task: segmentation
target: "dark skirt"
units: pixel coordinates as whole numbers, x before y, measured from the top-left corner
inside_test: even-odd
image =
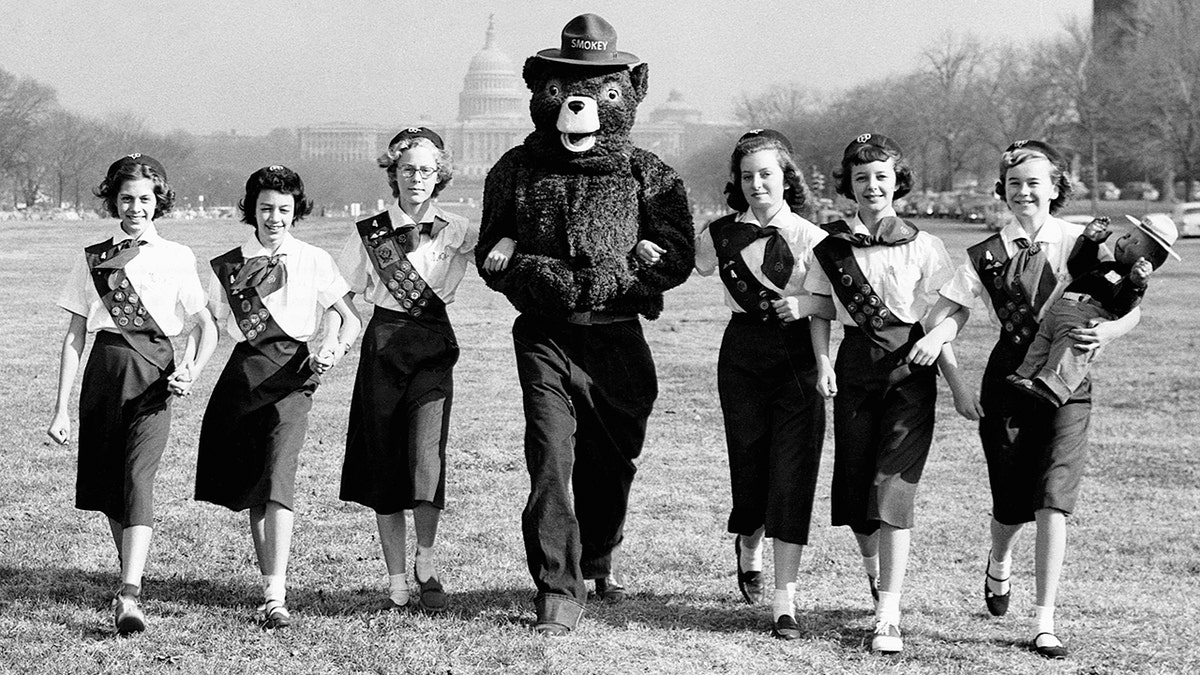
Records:
[[[76,509],[100,511],[125,527],[138,525],[153,526],[153,482],[169,436],[171,395],[167,385],[173,365],[165,371],[143,357],[118,333],[99,331],[96,335],[84,372],[81,386],[78,471],[76,489]]]
[[[1037,509],[1052,508],[1069,515],[1075,508],[1082,478],[1089,454],[1087,439],[1092,404],[1090,380],[1086,379],[1063,406],[1054,408],[1017,393],[1005,380],[1006,376],[1015,372],[1024,359],[1025,349],[1002,340],[992,350],[982,381],[981,400],[985,415],[980,421],[979,432],[988,467],[994,518],[1002,524],[1013,525],[1033,521]]]
[[[807,545],[825,427],[825,404],[815,389],[816,371],[807,319],[784,326],[774,322],[767,323],[744,314],[734,314],[724,333],[718,363],[718,387],[725,427],[732,488],[732,504],[727,531],[748,536],[764,525],[767,536],[791,543]]]
[[[241,342],[234,349],[214,388],[203,417],[199,443],[195,498],[238,511],[272,502],[293,510],[298,455],[305,439],[313,394],[321,381],[306,363],[310,352],[303,343],[293,343],[294,353],[285,365],[280,365],[247,342]]]
[[[420,317],[376,307],[364,334],[350,409],[340,499],[359,503],[385,515],[412,508],[418,503],[428,503],[438,508],[444,508],[446,448],[453,391],[452,372],[460,351],[444,308],[425,311]]]
[[[913,527],[915,494],[932,442],[937,391],[935,369],[931,367],[908,367],[890,368],[886,352],[857,328],[848,326],[838,352],[836,366],[838,392],[834,400],[835,460],[832,494],[832,525],[849,525],[856,533],[869,534],[885,523],[898,528]]]

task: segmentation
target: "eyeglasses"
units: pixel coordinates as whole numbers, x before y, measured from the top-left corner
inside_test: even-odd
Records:
[[[419,174],[422,179],[427,179],[434,175],[437,171],[437,167],[418,167],[410,165],[401,165],[397,170],[398,174],[405,178],[410,179]]]

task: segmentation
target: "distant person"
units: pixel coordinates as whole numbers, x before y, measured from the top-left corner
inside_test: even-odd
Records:
[[[1085,227],[1067,261],[1068,272],[1073,280],[1047,311],[1020,367],[1005,379],[1024,393],[1032,395],[1056,407],[1065,404],[1087,378],[1096,350],[1078,351],[1071,336],[1072,331],[1123,316],[1140,304],[1152,272],[1166,262],[1168,255],[1180,259],[1171,246],[1179,236],[1174,222],[1164,214],[1151,214],[1140,220],[1126,215],[1133,227],[1116,241],[1111,254],[1100,246],[1110,235],[1107,217],[1095,219]],[[1026,275],[1036,279],[1041,273],[1034,247],[1019,250],[1010,265],[1008,275]]]
[[[840,168],[834,173],[838,193],[857,203],[854,217],[823,225],[828,235],[813,248],[816,263],[805,282],[807,292],[836,298],[836,315],[844,330],[835,367],[829,359],[830,320],[814,316],[810,327],[818,366],[817,389],[822,396],[834,399],[835,458],[832,491],[832,524],[849,526],[856,538],[875,604],[875,620],[870,649],[878,653],[895,653],[903,650],[900,603],[909,554],[916,491],[932,444],[937,390],[935,362],[942,367],[961,413],[973,416],[970,394],[957,378],[951,350],[943,354],[944,330],[926,335],[922,324],[953,269],[943,242],[897,216],[893,201],[908,193],[914,180],[898,144],[884,135],[869,133],[854,138],[845,148]]]
[[[216,345],[216,328],[205,308],[204,290],[197,275],[194,255],[188,247],[163,239],[158,233],[154,221],[172,208],[175,196],[161,162],[136,152],[113,162],[94,194],[102,199],[109,215],[120,219],[120,229],[113,236],[86,248],[76,259],[57,304],[72,315],[62,345],[56,404],[47,434],[64,446],[70,440],[69,398],[89,332],[97,335],[83,374],[80,397],[79,454],[75,504],[78,509],[102,511],[108,519],[121,567],[121,585],[112,601],[115,627],[119,635],[143,631],[147,622],[138,602],[154,524],[153,489],[156,472],[169,436],[171,396],[187,396]],[[193,316],[198,322],[198,344],[190,334],[178,366],[172,340]]]
[[[419,591],[416,606],[427,612],[445,611],[449,603],[439,578],[434,549],[440,514],[445,505],[446,453],[453,389],[453,369],[460,351],[445,307],[454,299],[478,238],[478,230],[464,218],[437,207],[436,198],[453,178],[451,158],[440,136],[426,127],[410,127],[396,134],[378,160],[397,202],[386,210],[359,222],[337,259],[353,294],[362,294],[375,310],[365,331],[351,405],[340,497],[374,509],[388,575],[391,607],[406,607],[410,599],[406,571],[406,510],[412,510],[416,541],[414,575]]]
[[[1036,404],[1026,397],[1016,396],[1006,378],[1020,367],[1038,331],[1043,309],[1071,281],[1067,260],[1085,227],[1054,217],[1070,197],[1072,191],[1068,160],[1049,144],[1034,139],[1014,142],[1001,154],[996,192],[1005,201],[1015,220],[967,251],[967,259],[940,293],[942,298],[931,314],[931,324],[972,304],[977,298],[985,302],[1000,321],[1000,331],[983,375],[980,401],[984,414],[978,428],[988,468],[992,498],[991,547],[985,571],[984,602],[990,614],[1001,617],[1008,612],[1011,589],[1012,554],[1018,533],[1027,522],[1036,521],[1037,534],[1035,550],[1036,626],[1032,645],[1036,652],[1047,658],[1064,658],[1068,651],[1055,632],[1054,614],[1066,546],[1066,518],[1074,510],[1088,453],[1087,436],[1092,403],[1090,381],[1086,379],[1063,405],[1054,407]],[[1140,319],[1140,308],[1135,307],[1121,318],[1070,331],[1076,351],[1092,352],[1133,329]],[[1013,266],[1019,258],[1026,269],[1041,268],[1039,274],[1016,273]]]
[[[263,584],[262,624],[269,628],[287,627],[292,620],[286,606],[286,576],[294,519],[295,477],[299,453],[305,439],[313,396],[322,376],[341,360],[362,326],[348,298],[349,288],[329,254],[292,236],[293,225],[312,210],[299,174],[277,164],[255,171],[246,182],[241,219],[255,230],[243,244],[210,261],[214,272],[208,291],[210,312],[237,343],[209,399],[200,430],[195,497],[237,511],[249,509],[249,525]],[[317,334],[322,317],[326,318],[326,330],[316,354],[310,353],[307,342]]]
[[[774,562],[773,636],[788,640],[802,637],[795,618],[794,601],[797,573],[808,538],[825,428],[825,402],[814,395],[816,366],[809,333],[809,316],[835,317],[829,296],[814,296],[802,288],[813,246],[826,236],[824,231],[798,214],[809,196],[788,139],[776,130],[760,129],[743,134],[732,153],[726,190],[728,206],[736,212],[701,227],[696,239],[695,269],[705,277],[717,271],[723,283],[725,303],[732,313],[722,340],[718,364],[718,389],[724,422],[732,489],[732,505],[727,528],[734,535],[738,587],[745,602],[757,604],[763,595],[762,546],[765,537],[772,537]],[[655,264],[664,249],[645,240],[636,247],[644,263]]]

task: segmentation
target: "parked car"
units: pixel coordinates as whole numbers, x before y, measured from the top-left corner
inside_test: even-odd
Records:
[[[1200,202],[1185,202],[1176,205],[1171,214],[1172,218],[1178,226],[1180,236],[1185,237],[1200,237]]]
[[[1114,183],[1107,181],[1099,181],[1096,185],[1096,194],[1100,199],[1109,201],[1121,199],[1121,191]]]
[[[963,221],[970,223],[984,223],[988,216],[989,212],[997,206],[1007,209],[1005,205],[993,196],[975,195],[970,195],[965,197],[961,200],[960,217]]]
[[[1160,192],[1149,182],[1129,182],[1121,192],[1125,199],[1131,199],[1153,201],[1159,200]]]
[[[984,224],[989,231],[999,231],[1015,219],[1006,204],[1000,201],[997,201],[990,206],[985,216]]]

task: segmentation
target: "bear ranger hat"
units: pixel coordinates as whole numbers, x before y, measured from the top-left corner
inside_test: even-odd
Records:
[[[128,165],[143,165],[151,169],[164,182],[168,180],[165,169],[159,161],[147,155],[135,152],[121,158],[110,165],[106,174],[107,180],[111,180],[119,170]]]
[[[1148,214],[1140,220],[1130,215],[1125,216],[1131,224],[1136,226],[1150,237],[1163,248],[1166,252],[1177,260],[1181,260],[1180,255],[1172,249],[1172,244],[1178,239],[1178,233],[1176,225],[1170,217],[1164,214]]]
[[[544,60],[575,65],[590,66],[618,66],[636,64],[640,59],[631,53],[618,51],[616,47],[617,34],[611,24],[598,15],[587,13],[576,17],[566,24],[561,33],[561,48],[552,48],[539,51],[536,56]]]

